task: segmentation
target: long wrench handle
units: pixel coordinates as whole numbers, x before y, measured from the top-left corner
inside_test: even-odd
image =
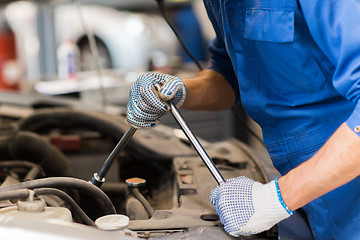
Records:
[[[93,184],[99,187],[100,187],[105,180],[104,178],[110,167],[119,154],[125,147],[128,143],[136,131],[137,129],[131,126],[130,126],[124,134],[116,146],[110,154],[104,163],[99,173],[95,173],[93,177],[90,181]]]
[[[188,126],[180,113],[175,105],[170,101],[169,102],[171,108],[171,112],[177,122],[182,129],[184,133],[187,137],[209,170],[219,185],[225,182],[225,180],[217,168],[214,163],[208,155],[196,137],[192,132]]]

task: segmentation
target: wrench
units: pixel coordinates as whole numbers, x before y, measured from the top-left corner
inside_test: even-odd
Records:
[[[183,131],[186,136],[197,152],[207,167],[210,172],[213,176],[219,185],[226,182],[225,181],[225,180],[217,168],[214,163],[208,155],[196,137],[188,126],[180,113],[175,105],[170,101],[169,102],[171,108],[171,112],[173,116]]]
[[[116,146],[110,154],[104,163],[99,173],[94,173],[94,175],[91,179],[90,182],[94,185],[98,187],[102,187],[100,186],[105,182],[105,178],[104,178],[111,165],[128,143],[136,131],[137,129],[131,126],[130,126],[124,134]]]
[[[225,180],[221,174],[196,137],[188,126],[180,113],[175,105],[169,100],[169,104],[171,108],[170,110],[173,116],[183,131],[186,136],[197,152],[204,163],[219,185],[225,182]],[[131,126],[130,126],[124,134],[114,149],[109,155],[99,173],[95,173],[90,182],[99,188],[105,181],[105,176],[108,170],[113,162],[128,143],[136,131],[137,129]]]

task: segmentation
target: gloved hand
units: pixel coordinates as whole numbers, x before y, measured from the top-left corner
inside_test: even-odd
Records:
[[[184,84],[180,78],[167,74],[151,72],[141,75],[131,87],[127,110],[127,120],[132,126],[137,128],[142,127],[153,127],[157,125],[159,121],[158,118],[170,109],[170,105],[166,102],[170,100],[178,107],[181,106],[185,100],[186,94],[187,92]],[[156,89],[156,86],[160,86],[160,89]]]
[[[251,179],[242,176],[237,178],[231,179],[212,190],[210,197],[210,202],[215,205],[215,209],[226,232],[233,236],[247,235],[251,235],[259,233],[269,229],[277,223],[293,214],[287,207],[283,201],[277,184],[277,180],[271,181],[270,183],[264,184],[256,182]]]

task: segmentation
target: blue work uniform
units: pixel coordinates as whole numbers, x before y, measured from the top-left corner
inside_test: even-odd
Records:
[[[228,80],[237,96],[237,102],[241,101],[248,115],[262,127],[264,141],[275,166],[283,175],[311,157],[344,121],[358,136],[360,131],[360,0],[204,0],[205,6],[216,33],[216,38],[210,43],[211,59],[210,68],[220,73]],[[360,239],[360,177],[351,182],[311,202],[303,208],[307,214],[315,239]]]

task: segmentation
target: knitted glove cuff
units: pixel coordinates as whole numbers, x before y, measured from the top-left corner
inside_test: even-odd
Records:
[[[286,205],[282,198],[276,179],[266,184],[255,182],[253,189],[253,199],[255,208],[259,210],[263,213],[266,219],[266,215],[268,215],[275,219],[282,219],[288,217],[293,214]]]
[[[293,215],[295,212],[296,211],[291,211],[288,207],[283,200],[278,184],[278,179],[275,179],[274,181],[275,185],[278,198],[281,204],[285,209],[288,213],[289,215]]]

